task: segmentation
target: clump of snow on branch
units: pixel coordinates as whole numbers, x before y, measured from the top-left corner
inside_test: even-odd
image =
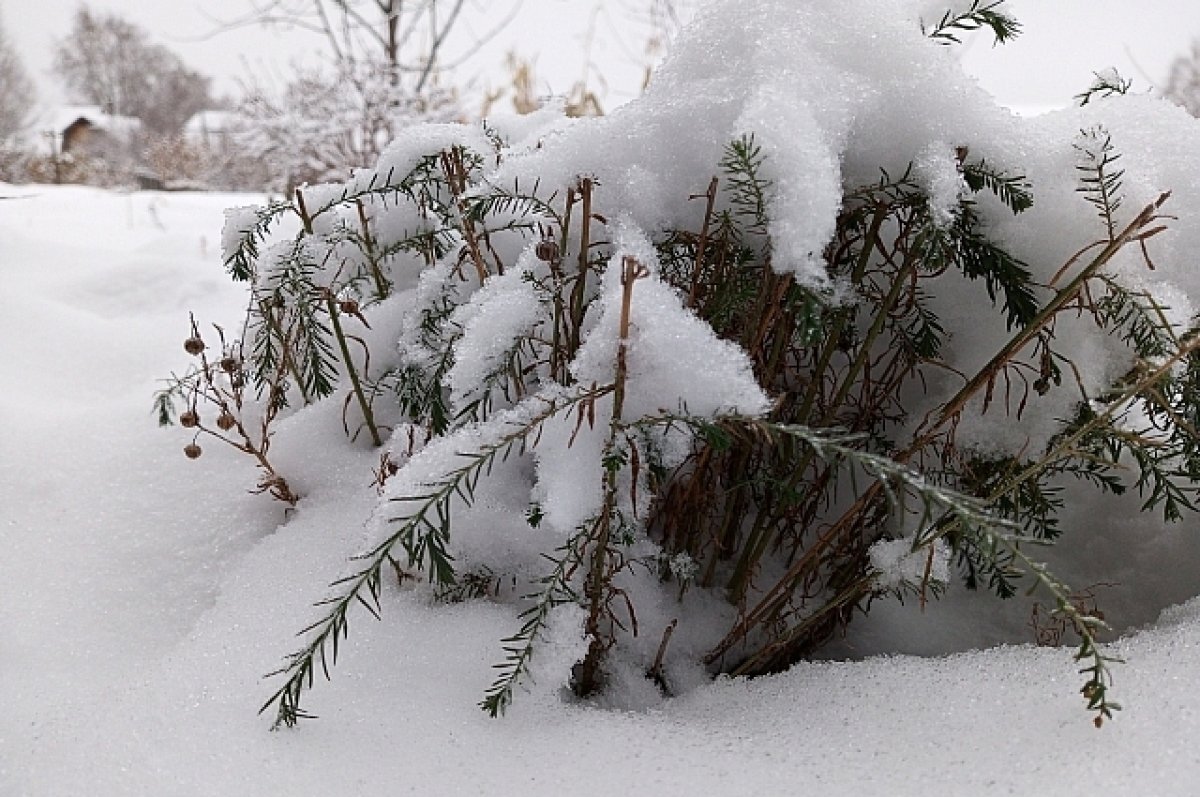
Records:
[[[446,377],[452,405],[458,411],[486,388],[486,384],[506,368],[506,355],[515,347],[524,346],[523,335],[546,320],[548,310],[538,297],[532,284],[531,259],[527,254],[525,258],[505,274],[493,277],[465,304],[456,309],[452,317],[452,324],[463,331],[454,345],[454,364]]]
[[[950,581],[950,549],[941,540],[928,549],[913,550],[911,539],[882,540],[873,544],[869,552],[870,565],[877,573],[876,581],[881,588],[898,588],[904,586],[917,586],[930,582],[944,585]]]
[[[626,417],[632,419],[684,409],[699,416],[711,416],[723,413],[756,416],[766,412],[770,401],[755,380],[748,357],[737,345],[719,338],[708,325],[684,307],[684,297],[657,277],[658,260],[652,245],[637,229],[618,223],[614,254],[604,275],[599,298],[590,307],[596,318],[586,341],[571,368],[580,383],[606,383],[613,378],[623,286],[620,264],[628,256],[647,269],[646,277],[636,280],[632,292],[630,336],[627,341],[629,367],[625,401]]]

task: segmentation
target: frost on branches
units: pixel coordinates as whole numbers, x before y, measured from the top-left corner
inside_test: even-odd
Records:
[[[370,60],[342,62],[331,76],[321,72],[301,73],[276,97],[262,87],[254,88],[242,105],[240,126],[235,132],[244,155],[262,162],[280,187],[344,177],[349,168],[374,164],[384,146],[408,127],[425,122],[451,121],[461,115],[454,93],[434,86],[415,95],[398,76],[395,67]]]
[[[1192,254],[1200,248],[1200,126],[1166,103],[1113,90],[1076,110],[1027,121],[999,108],[961,71],[951,46],[972,29],[1005,41],[1018,27],[994,2],[935,14],[902,0],[854,0],[818,10],[783,0],[752,0],[701,10],[643,96],[604,119],[571,120],[548,108],[525,118],[401,129],[371,169],[354,170],[347,181],[301,187],[289,201],[229,212],[224,264],[250,291],[244,334],[222,338],[229,371],[207,356],[159,397],[166,418],[179,401],[249,418],[236,436],[201,425],[196,440],[229,443],[258,457],[265,492],[284,479],[266,452],[278,418],[294,415],[281,434],[340,415],[348,445],[377,445],[379,507],[362,554],[328,590],[265,706],[286,726],[306,716],[300,701],[318,669],[326,675],[355,611],[382,612],[392,583],[422,583],[431,601],[494,601],[513,608],[513,628],[498,628],[498,676],[480,704],[496,715],[525,687],[545,696],[568,684],[578,696],[630,706],[684,691],[716,673],[752,675],[780,670],[818,650],[856,615],[894,595],[927,601],[969,586],[1009,598],[1028,586],[1042,592],[1074,635],[1086,702],[1098,724],[1112,713],[1110,660],[1099,643],[1106,625],[1037,554],[1058,538],[1066,569],[1085,558],[1088,540],[1060,522],[1065,506],[1098,494],[1120,497],[1131,517],[1153,508],[1170,522],[1193,510],[1200,467],[1200,374],[1193,304],[1200,288]],[[339,413],[298,413],[307,404],[334,402]]]

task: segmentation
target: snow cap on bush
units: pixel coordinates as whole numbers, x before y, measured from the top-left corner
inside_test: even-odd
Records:
[[[621,263],[629,256],[647,270],[646,276],[636,280],[632,290],[631,322],[627,348],[628,370],[624,414],[631,419],[682,410],[705,417],[721,414],[760,415],[770,407],[768,398],[755,379],[749,359],[739,346],[718,337],[711,327],[684,306],[684,297],[658,277],[658,259],[653,246],[643,233],[626,221],[616,224],[614,249],[597,298],[589,310],[594,320],[588,327],[588,337],[570,368],[578,382],[604,384],[613,380],[623,288]]]

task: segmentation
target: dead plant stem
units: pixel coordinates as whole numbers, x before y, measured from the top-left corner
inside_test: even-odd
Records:
[[[382,440],[374,419],[372,408],[363,391],[360,379],[356,368],[353,362],[340,320],[340,311],[331,291],[326,291],[326,307],[330,317],[332,326],[351,382],[353,392],[356,397],[371,436],[372,442],[375,447],[382,446]]]

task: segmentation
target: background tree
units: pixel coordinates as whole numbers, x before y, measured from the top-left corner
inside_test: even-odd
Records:
[[[164,47],[151,43],[142,28],[114,14],[97,14],[84,5],[78,8],[71,33],[57,45],[54,67],[78,100],[99,105],[111,113],[139,118],[147,134],[162,136],[177,135],[193,114],[210,106],[209,78],[188,68],[179,57]]]
[[[33,87],[18,57],[5,36],[2,21],[0,21],[0,179],[10,179],[10,173],[16,160],[16,151],[20,145],[20,139],[26,128],[33,101]]]
[[[280,26],[307,30],[324,37],[333,63],[343,67],[367,62],[382,65],[389,73],[393,83],[407,82],[412,93],[421,94],[441,70],[454,64],[443,59],[446,43],[451,33],[465,18],[464,10],[470,11],[467,0],[248,0],[251,10],[243,16],[224,24],[225,28],[253,25]],[[510,2],[508,11],[480,40],[488,38],[508,24],[521,2]],[[474,3],[488,9],[493,19],[499,3]]]
[[[1193,116],[1200,117],[1200,39],[1193,42],[1190,53],[1176,58],[1171,67],[1166,87],[1164,91],[1165,96],[1183,107]]]
[[[504,30],[519,15],[521,0],[248,0],[251,9],[242,17],[222,23],[221,30],[247,25],[306,29],[325,40],[326,66],[301,70],[280,89],[251,79],[242,108],[244,127],[239,136],[243,150],[270,165],[276,189],[307,181],[337,179],[350,167],[372,166],[381,148],[405,126],[418,122],[459,120],[481,113],[459,97],[445,76],[479,50],[480,45]],[[592,9],[593,31],[601,8],[611,13],[614,30],[627,27],[646,37],[647,64],[656,58],[694,0],[611,0]],[[481,105],[486,109],[510,92],[518,110],[538,107],[542,93],[531,62],[513,56],[510,62],[513,86],[487,92]],[[587,80],[590,75],[605,83],[590,58],[590,44],[584,47],[585,76],[568,91],[567,105],[575,114],[602,113],[601,101]],[[483,30],[470,27],[480,18],[489,20]],[[623,41],[622,47],[635,52],[639,46]]]
[[[453,121],[460,113],[453,92],[430,88],[416,94],[393,80],[387,69],[374,62],[338,64],[332,73],[314,70],[300,73],[278,94],[257,86],[249,88],[240,109],[241,118],[237,136],[241,150],[268,170],[273,188],[288,191],[297,184],[343,178],[348,168],[372,166],[382,150],[407,125],[431,121]]]
[[[347,168],[373,165],[382,147],[403,127],[421,121],[448,121],[462,116],[455,94],[440,78],[443,70],[455,64],[442,58],[451,32],[467,18],[468,0],[251,0],[251,9],[244,17],[225,23],[222,29],[250,25],[281,26],[312,31],[325,39],[328,65],[301,71],[279,90],[251,79],[242,108],[243,126],[239,134],[243,149],[269,164],[275,188],[343,176]],[[502,18],[493,32],[508,22]]]

